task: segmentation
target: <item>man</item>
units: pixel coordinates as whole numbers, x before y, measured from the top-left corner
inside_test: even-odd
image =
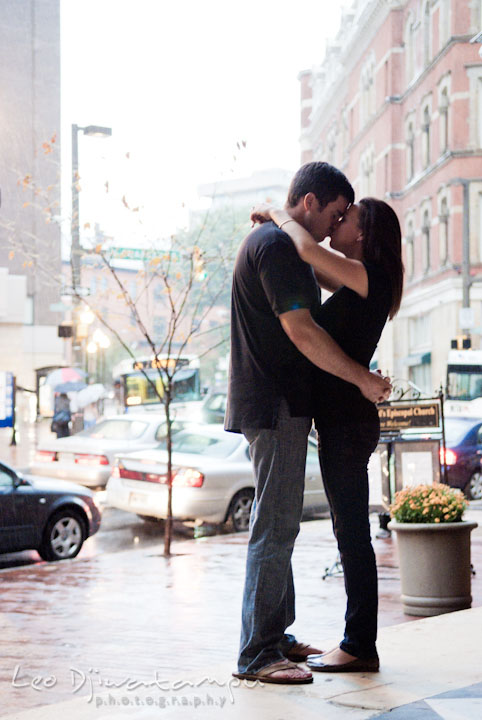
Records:
[[[249,234],[239,249],[233,276],[232,304],[231,360],[225,430],[243,433],[248,440],[255,474],[255,499],[252,512],[243,603],[241,641],[237,677],[275,683],[312,683],[312,675],[286,659],[301,659],[317,650],[299,643],[284,631],[294,622],[294,590],[291,566],[292,549],[299,529],[302,510],[307,441],[312,422],[312,373],[314,365],[358,386],[363,395],[374,402],[386,399],[391,387],[381,376],[370,372],[347,356],[331,338],[313,319],[320,301],[319,290],[311,267],[301,260],[288,236],[272,223],[265,223]],[[301,167],[291,182],[286,208],[291,217],[305,227],[319,243],[328,236],[354,199],[353,189],[343,173],[327,163],[313,162]]]

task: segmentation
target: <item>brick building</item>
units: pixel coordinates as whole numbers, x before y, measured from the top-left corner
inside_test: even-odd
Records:
[[[378,347],[377,365],[399,378],[410,379],[428,393],[442,383],[451,339],[470,330],[473,347],[479,347],[482,330],[482,284],[470,280],[482,272],[482,60],[479,54],[482,19],[482,0],[355,0],[342,16],[339,30],[321,65],[301,74],[301,138],[302,162],[325,159],[341,168],[351,180],[358,198],[369,195],[386,199],[397,212],[402,228],[406,274],[404,298],[398,317],[388,324]],[[471,307],[468,319],[462,319],[459,312],[462,307]]]

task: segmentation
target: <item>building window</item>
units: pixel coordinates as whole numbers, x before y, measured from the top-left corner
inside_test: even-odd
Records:
[[[337,130],[335,125],[330,130],[327,137],[327,161],[331,164],[335,164],[336,160],[336,142]]]
[[[422,135],[422,157],[423,167],[426,168],[430,165],[430,143],[431,139],[430,122],[430,108],[426,104],[423,110]]]
[[[343,108],[341,115],[341,156],[343,160],[348,148],[348,112],[346,108]]]
[[[412,13],[410,13],[405,26],[405,57],[406,79],[406,85],[410,84],[415,72],[415,44],[414,40],[415,22]]]
[[[409,380],[424,393],[431,394],[432,390],[431,385],[431,319],[430,314],[426,313],[409,319],[408,327],[409,341],[409,355],[406,360],[408,367]]]
[[[422,229],[422,269],[424,273],[428,273],[430,269],[430,218],[429,211],[425,210],[423,214]]]
[[[374,153],[374,148],[370,147],[361,155],[360,162],[360,188],[359,192],[361,197],[368,196],[374,196],[376,192],[375,162]]]
[[[440,262],[441,266],[446,265],[448,260],[448,232],[449,214],[447,198],[443,197],[440,204],[439,225],[439,246]]]
[[[431,363],[415,365],[409,368],[409,380],[423,393],[427,395],[431,395],[433,391],[431,385]]]
[[[373,56],[371,55],[365,63],[361,71],[360,86],[361,106],[361,125],[363,126],[367,121],[376,111],[376,97],[375,74],[375,61]]]
[[[97,279],[96,275],[91,275],[90,282],[90,295],[94,296],[96,294],[97,288]]]
[[[440,153],[443,154],[447,150],[449,145],[448,138],[448,117],[449,103],[448,88],[444,87],[441,92],[440,97],[439,111],[440,121]]]
[[[479,193],[478,199],[479,201],[479,260],[482,260],[482,193]]]
[[[164,341],[166,332],[166,322],[164,318],[160,316],[154,316],[153,330],[154,340],[156,344],[162,343]]]
[[[440,50],[445,45],[450,37],[449,7],[450,0],[440,0],[439,23]]]
[[[24,325],[34,325],[34,299],[32,295],[27,295],[25,299],[24,314]]]
[[[407,147],[406,157],[407,163],[407,181],[410,181],[414,176],[414,160],[415,156],[414,154],[415,136],[413,122],[409,122],[407,128],[406,139]]]
[[[430,6],[430,2],[427,0],[424,6],[423,15],[423,53],[424,65],[425,67],[429,64],[431,55],[431,23]]]
[[[477,85],[478,103],[478,113],[477,111],[478,121],[477,125],[478,129],[478,147],[482,149],[482,77],[479,77]]]
[[[413,223],[411,220],[408,224],[406,242],[406,269],[407,277],[410,281],[414,276],[415,265],[414,258],[414,228]]]

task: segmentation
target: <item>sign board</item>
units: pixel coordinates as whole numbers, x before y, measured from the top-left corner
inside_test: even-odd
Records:
[[[468,307],[462,307],[459,311],[459,324],[462,329],[466,329],[468,330],[473,328],[475,324],[474,317],[474,312],[472,308]]]
[[[13,427],[14,411],[14,380],[13,373],[10,372],[0,371],[0,427]]]
[[[133,370],[152,369],[161,368],[168,369],[181,368],[189,364],[189,360],[185,358],[167,357],[158,357],[157,359],[138,361],[133,361]]]
[[[438,401],[434,402],[423,403],[419,401],[415,403],[392,402],[388,404],[384,404],[378,405],[378,411],[380,422],[381,433],[386,432],[396,432],[406,430],[429,428],[436,428],[440,427],[440,404]]]
[[[172,260],[176,261],[180,259],[180,254],[178,251],[168,250],[161,250],[138,248],[115,247],[107,250],[105,254],[110,260],[115,259],[121,259],[139,261],[143,262],[157,259],[167,261]]]
[[[65,286],[61,288],[60,296],[73,296],[77,295],[81,297],[86,297],[90,295],[90,288],[82,286],[77,286],[75,289],[71,286]]]

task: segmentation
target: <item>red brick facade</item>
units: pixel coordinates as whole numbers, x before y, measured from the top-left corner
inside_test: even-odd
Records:
[[[463,305],[463,287],[468,288],[470,275],[462,269],[463,243],[470,248],[472,275],[482,273],[482,60],[479,54],[480,42],[470,42],[482,27],[482,0],[358,0],[343,14],[337,38],[319,67],[300,74],[302,162],[322,158],[340,167],[352,181],[357,197],[372,195],[386,199],[397,212],[402,227],[406,273],[404,301],[398,318],[388,326],[379,347],[378,365],[399,377],[409,378],[429,392],[443,381],[450,339],[461,333],[458,310]],[[473,346],[479,347],[482,328],[482,283],[470,286],[470,305],[474,311]],[[463,183],[468,187],[464,207]],[[464,224],[464,215],[469,218],[469,225]]]

